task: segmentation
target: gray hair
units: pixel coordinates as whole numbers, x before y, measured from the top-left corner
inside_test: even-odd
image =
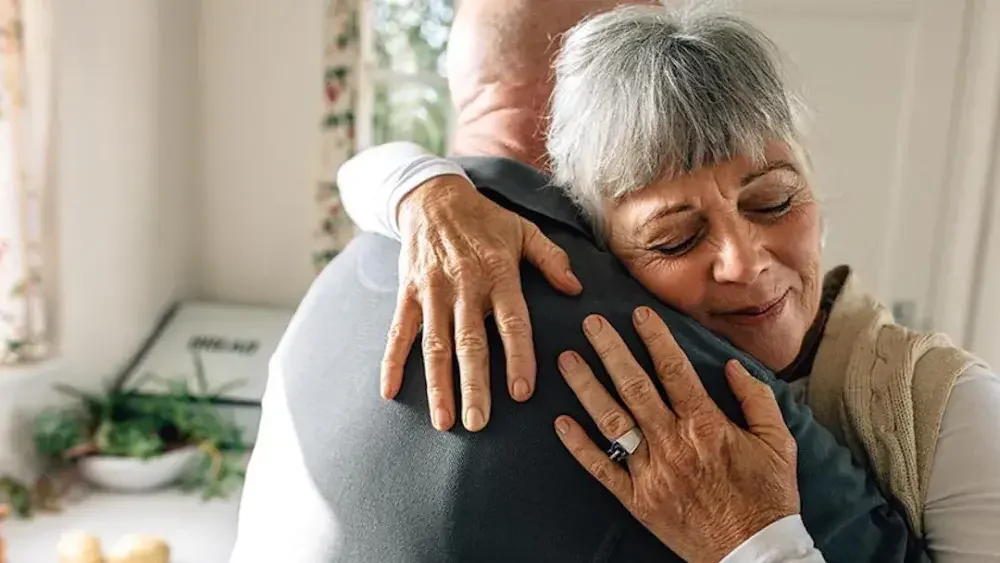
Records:
[[[617,200],[656,181],[739,156],[761,161],[768,142],[788,142],[803,169],[808,165],[801,142],[804,105],[782,82],[777,48],[760,30],[734,15],[694,8],[674,9],[661,6],[632,5],[588,18],[567,32],[555,64],[555,80],[547,142],[554,180],[581,208],[599,231],[603,225],[603,206],[606,199]]]

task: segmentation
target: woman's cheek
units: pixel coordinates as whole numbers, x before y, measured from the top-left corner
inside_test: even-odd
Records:
[[[703,274],[708,271],[707,266],[703,267],[699,265],[703,258],[697,250],[678,257],[648,256],[629,260],[626,265],[630,272],[638,281],[661,301],[684,313],[697,318],[698,308],[704,301],[707,277]]]

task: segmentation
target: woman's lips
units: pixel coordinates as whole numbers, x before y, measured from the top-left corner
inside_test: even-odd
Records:
[[[757,306],[724,313],[717,315],[729,323],[750,326],[761,324],[779,316],[784,310],[787,300],[791,290],[789,289],[778,298],[768,303]]]

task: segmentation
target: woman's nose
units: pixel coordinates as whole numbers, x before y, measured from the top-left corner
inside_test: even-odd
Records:
[[[714,265],[713,275],[718,283],[734,283],[748,285],[755,281],[758,276],[770,266],[771,259],[770,254],[764,247],[752,228],[742,227],[737,227],[729,230],[722,238]]]

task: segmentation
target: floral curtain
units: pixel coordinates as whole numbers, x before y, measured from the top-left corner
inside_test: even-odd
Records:
[[[46,336],[42,286],[42,201],[48,176],[51,139],[51,53],[49,37],[49,1],[33,0],[22,5],[21,0],[0,0],[0,367],[40,360],[46,356],[48,349]]]
[[[325,58],[324,93],[325,109],[321,124],[322,132],[322,149],[317,196],[317,201],[321,214],[317,248],[314,253],[313,260],[317,270],[321,269],[348,243],[355,233],[354,227],[344,211],[335,181],[336,170],[354,153],[355,109],[361,53],[358,22],[362,0],[327,0],[325,20]]]

